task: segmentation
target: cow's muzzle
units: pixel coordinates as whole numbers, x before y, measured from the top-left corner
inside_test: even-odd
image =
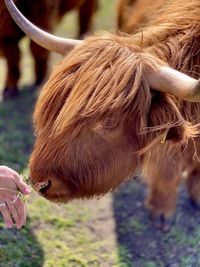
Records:
[[[43,195],[45,195],[48,190],[51,186],[51,181],[49,180],[45,182],[40,182],[33,184],[33,188],[39,193]]]

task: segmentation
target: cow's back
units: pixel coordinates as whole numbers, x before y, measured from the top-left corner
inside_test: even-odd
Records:
[[[158,1],[150,0],[119,0],[117,10],[117,25],[118,29],[127,33],[133,33],[137,31],[142,27],[148,25],[149,21],[153,19],[153,17],[157,15],[158,10],[163,6],[166,1],[167,0],[156,0]]]

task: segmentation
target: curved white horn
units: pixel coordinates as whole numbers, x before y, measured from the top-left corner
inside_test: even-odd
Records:
[[[18,10],[13,1],[14,0],[5,0],[5,3],[9,12],[16,23],[27,36],[39,45],[49,50],[63,55],[70,51],[72,49],[77,45],[83,42],[79,40],[67,39],[55,36],[44,31],[37,27],[25,18],[22,13]]]
[[[168,67],[161,67],[157,70],[159,71],[152,72],[147,74],[147,78],[149,82],[150,87],[155,90],[164,92],[175,96],[183,100],[189,101],[192,102],[200,102],[200,80],[198,80],[191,78],[191,77],[180,72]]]

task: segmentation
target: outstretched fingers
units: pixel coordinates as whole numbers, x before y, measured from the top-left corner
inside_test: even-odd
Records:
[[[2,202],[1,200],[0,205],[0,211],[3,217],[6,224],[7,229],[8,228],[12,228],[13,226],[13,222],[11,214],[6,204],[6,202]]]

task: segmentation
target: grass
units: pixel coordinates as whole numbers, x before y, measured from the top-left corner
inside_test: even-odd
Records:
[[[191,267],[200,266],[200,232],[197,226],[200,222],[199,214],[188,205],[186,192],[182,191],[174,226],[169,233],[163,234],[149,223],[148,216],[143,204],[146,192],[144,187],[136,183],[127,183],[113,194],[109,194],[102,199],[81,202],[75,201],[66,205],[59,206],[49,202],[32,192],[31,196],[27,198],[27,205],[28,217],[27,224],[19,231],[15,229],[5,230],[3,220],[0,220],[0,267],[133,267],[162,267],[166,266]],[[23,39],[20,45],[23,53],[23,58],[21,63],[22,75],[20,82],[21,89],[21,96],[12,101],[0,104],[0,163],[7,165],[26,175],[28,174],[28,159],[31,152],[34,140],[32,125],[32,114],[34,105],[38,92],[29,86],[34,80],[33,71],[33,62],[28,49],[28,39]],[[100,30],[114,29],[114,11],[116,0],[101,0],[101,9],[96,20],[95,29]],[[75,14],[71,13],[63,19],[62,23],[56,30],[57,34],[62,35],[66,32],[68,36],[75,36]],[[6,69],[4,62],[0,59],[0,66],[1,72],[0,85],[2,88]],[[52,53],[49,65],[50,69],[61,58]]]

